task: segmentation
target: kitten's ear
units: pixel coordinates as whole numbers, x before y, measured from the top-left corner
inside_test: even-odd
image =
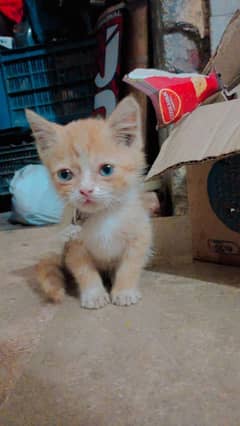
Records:
[[[25,111],[27,119],[29,123],[32,130],[40,157],[44,157],[47,152],[57,141],[57,128],[59,125],[50,122],[31,110],[26,109]]]
[[[120,143],[124,143],[125,145],[130,146],[135,143],[142,145],[141,124],[141,115],[140,108],[136,100],[131,96],[127,96],[119,103],[109,118],[108,122],[113,132],[115,140]]]

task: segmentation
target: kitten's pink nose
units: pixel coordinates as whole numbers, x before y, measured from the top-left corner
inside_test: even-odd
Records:
[[[86,197],[90,197],[89,196],[93,191],[93,189],[82,189],[81,191],[80,189],[80,194]]]

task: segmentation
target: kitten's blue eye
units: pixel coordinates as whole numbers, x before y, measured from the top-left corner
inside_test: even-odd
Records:
[[[64,182],[70,181],[73,177],[73,172],[72,174],[71,170],[67,169],[61,169],[63,170],[59,170],[57,173],[58,178],[62,181],[66,181]]]
[[[102,176],[109,176],[113,174],[114,168],[112,165],[108,164],[105,164],[100,167],[100,171],[99,171]]]

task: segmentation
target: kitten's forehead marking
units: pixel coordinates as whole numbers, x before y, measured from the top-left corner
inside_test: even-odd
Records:
[[[73,155],[74,156],[78,158],[80,157],[80,148],[79,143],[77,146],[74,142],[70,144],[70,148]]]
[[[89,118],[85,120],[69,123],[66,128],[67,132],[68,144],[71,151],[72,155],[78,158],[83,156],[88,157],[92,155],[93,156],[102,152],[106,149],[106,138],[105,125],[103,121]]]

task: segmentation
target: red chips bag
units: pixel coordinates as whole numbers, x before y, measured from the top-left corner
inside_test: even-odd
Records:
[[[220,78],[214,70],[207,76],[199,74],[185,74],[187,73],[176,74],[154,69],[136,69],[124,77],[123,81],[137,88],[149,96],[154,106],[159,126],[163,127],[171,123],[177,122],[186,114],[192,111],[207,98],[221,89]]]

